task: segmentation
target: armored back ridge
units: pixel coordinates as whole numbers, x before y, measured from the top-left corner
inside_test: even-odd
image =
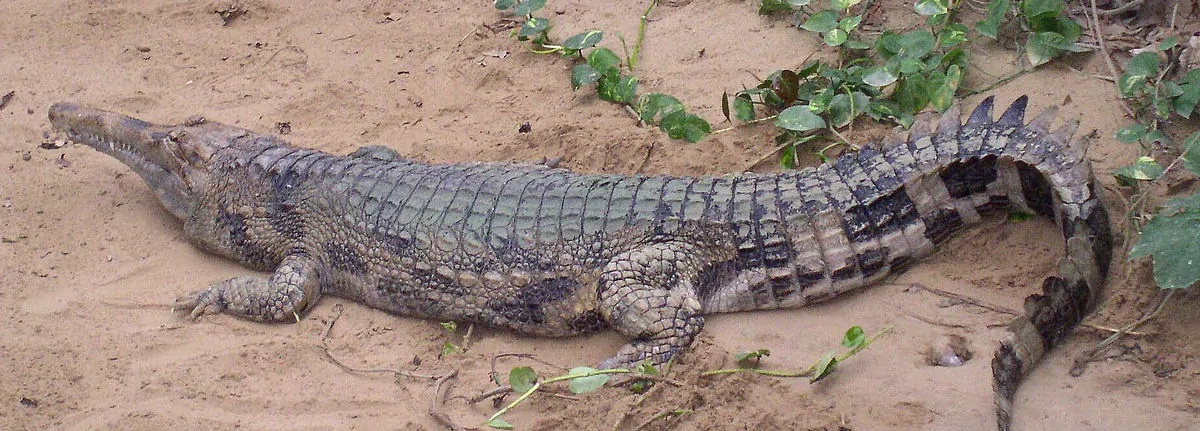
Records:
[[[176,126],[158,126],[108,112],[59,103],[50,110],[51,123],[78,141],[120,158],[142,175],[172,212],[184,219],[188,236],[203,248],[275,273],[269,278],[245,276],[220,282],[177,301],[194,316],[224,312],[256,320],[290,322],[327,292],[399,314],[482,323],[531,334],[561,336],[611,328],[634,339],[601,366],[625,366],[646,360],[661,364],[683,351],[701,330],[704,314],[801,306],[867,285],[912,264],[962,227],[979,221],[982,213],[1007,208],[1051,218],[1063,231],[1067,251],[1057,274],[1043,281],[1044,293],[1027,298],[1027,316],[1017,319],[992,360],[1000,428],[1007,429],[1016,383],[1093,307],[1111,258],[1111,236],[1106,213],[1095,192],[1084,140],[1070,142],[1076,123],[1070,122],[1051,133],[1052,109],[1025,124],[1026,97],[1020,97],[997,119],[992,119],[993,98],[986,99],[962,124],[956,107],[935,124],[920,122],[910,132],[817,167],[779,173],[702,177],[584,175],[537,165],[490,163],[430,165],[407,160],[385,148],[369,147],[343,157],[291,146],[275,138],[212,122],[195,121]]]

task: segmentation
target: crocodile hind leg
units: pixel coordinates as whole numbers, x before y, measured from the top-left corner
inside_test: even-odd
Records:
[[[269,322],[298,322],[300,313],[316,302],[320,295],[319,279],[314,260],[301,255],[293,255],[285,259],[270,278],[256,276],[241,276],[215,283],[208,288],[178,298],[173,309],[188,311],[193,319],[205,314],[227,313],[250,320]]]
[[[704,320],[701,315],[701,306],[693,285],[699,266],[695,254],[676,241],[646,245],[618,255],[606,265],[602,274],[599,296],[602,313],[614,330],[635,339],[618,350],[616,355],[599,364],[602,368],[625,367],[647,360],[654,364],[663,364],[689,346],[702,328]]]

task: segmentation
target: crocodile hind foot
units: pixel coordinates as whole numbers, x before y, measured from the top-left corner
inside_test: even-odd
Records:
[[[601,277],[600,298],[603,313],[614,330],[635,339],[618,350],[616,355],[600,363],[601,368],[628,367],[646,361],[656,365],[664,364],[688,347],[703,328],[702,306],[693,286],[706,262],[692,243],[670,241],[646,245],[618,255],[607,264]]]
[[[225,313],[251,320],[267,322],[300,322],[299,314],[315,303],[319,295],[318,281],[313,267],[306,258],[288,257],[270,278],[255,276],[241,276],[218,282],[205,289],[193,292],[176,299],[173,309],[187,312],[193,320],[203,315]]]

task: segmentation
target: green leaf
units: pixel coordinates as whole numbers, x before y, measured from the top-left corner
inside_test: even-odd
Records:
[[[651,93],[641,97],[639,101],[639,110],[641,120],[647,123],[653,123],[656,117],[664,118],[675,112],[684,110],[683,104],[676,98],[669,95],[658,93]]]
[[[975,25],[976,30],[981,34],[992,39],[998,39],[1000,20],[986,19],[985,20],[977,21]]]
[[[1121,185],[1130,186],[1137,181],[1153,181],[1163,174],[1164,168],[1160,165],[1151,157],[1142,156],[1132,165],[1119,168],[1113,171],[1113,174]]]
[[[1196,175],[1200,175],[1200,130],[1184,140],[1181,146],[1183,152],[1183,166],[1189,171]]]
[[[660,126],[661,129],[667,132],[668,136],[674,139],[682,139],[688,142],[695,143],[702,139],[711,132],[711,125],[704,119],[681,110],[672,113],[661,119]]]
[[[452,321],[447,321],[449,322],[440,322],[439,324],[447,331],[452,333],[456,332],[457,328],[457,326],[456,322]]]
[[[634,369],[638,373],[649,375],[661,375],[661,371],[651,363],[647,361],[645,361],[638,364]]]
[[[872,102],[868,106],[867,113],[877,120],[881,120],[885,118],[892,120],[903,127],[908,128],[912,126],[914,119],[912,114],[902,110],[897,102],[890,100],[877,100]]]
[[[500,418],[493,418],[486,422],[485,421],[485,425],[496,429],[507,430],[511,430],[515,428],[514,425]]]
[[[619,57],[609,49],[601,47],[593,50],[588,54],[587,63],[593,67],[597,71],[604,75],[608,74],[610,69],[618,69],[620,62]]]
[[[1178,81],[1179,88],[1181,92],[1176,98],[1172,100],[1172,108],[1175,113],[1185,118],[1190,118],[1191,113],[1195,112],[1197,107],[1200,102],[1200,69],[1193,69],[1186,76]]]
[[[781,151],[780,162],[781,168],[786,170],[795,169],[797,164],[797,152],[795,144],[791,144],[783,147]],[[778,136],[787,136],[782,134]]]
[[[847,330],[841,343],[843,347],[850,349],[854,349],[862,345],[866,340],[865,330],[858,326],[853,326]]]
[[[933,93],[930,100],[931,104],[940,112],[945,112],[954,103],[954,96],[961,81],[962,76],[961,71],[957,65],[952,65],[947,71],[941,86],[936,89]]]
[[[861,2],[863,0],[830,0],[831,8],[839,10],[846,10],[855,5]]]
[[[842,45],[846,48],[856,50],[863,50],[871,48],[869,44],[860,40],[854,39],[848,41]]]
[[[518,394],[524,394],[532,389],[537,380],[536,372],[532,368],[525,366],[513,368],[510,372],[509,379],[509,384],[514,392]]]
[[[839,28],[847,32],[849,32],[857,28],[860,24],[862,20],[863,16],[861,15],[856,15],[841,19],[838,23],[838,28]]]
[[[1010,0],[992,0],[988,3],[987,10],[987,18],[976,23],[976,29],[982,34],[995,40],[998,36],[999,28],[1005,15],[1011,9],[1012,5]]]
[[[1125,143],[1135,143],[1142,139],[1147,134],[1147,127],[1140,123],[1135,123],[1117,131],[1114,136],[1118,141]]]
[[[968,30],[965,25],[957,22],[952,22],[945,26],[940,33],[941,35],[941,45],[944,47],[952,47],[963,43],[968,40],[967,34]]]
[[[1143,227],[1140,239],[1130,250],[1130,259],[1153,256],[1153,273],[1156,284],[1162,289],[1180,289],[1189,287],[1200,280],[1200,211],[1193,208],[1169,215],[1162,211]],[[1192,195],[1189,199],[1195,201],[1198,195]]]
[[[531,18],[525,22],[525,24],[518,30],[518,40],[527,40],[532,36],[536,35],[545,31],[549,26],[549,20],[545,18]]]
[[[840,28],[834,28],[824,34],[824,43],[828,46],[839,46],[848,40],[848,33],[844,30]]]
[[[1173,198],[1166,203],[1162,211],[1167,215],[1173,215],[1181,211],[1191,211],[1200,210],[1200,191],[1186,197],[1178,198]]]
[[[901,79],[890,97],[897,102],[902,112],[911,114],[915,114],[929,104],[929,93],[927,87],[928,81],[924,76],[917,74],[905,76],[902,80]]]
[[[593,391],[601,387],[609,381],[610,377],[608,374],[599,374],[591,376],[574,378],[570,380],[569,385],[571,392],[575,394],[580,394]],[[583,374],[597,371],[596,369],[588,367],[576,367],[569,370],[569,374]]]
[[[600,77],[600,73],[595,70],[591,65],[584,63],[586,64],[579,64],[572,68],[570,80],[573,90],[578,90],[580,87],[597,82]]]
[[[525,0],[518,4],[513,11],[514,14],[520,16],[525,16],[540,9],[545,6],[546,0]]]
[[[826,352],[817,363],[814,369],[813,375],[810,379],[810,383],[815,383],[825,378],[831,374],[836,370],[837,362],[833,352]]]
[[[762,0],[758,13],[762,15],[768,15],[773,13],[791,11],[792,9],[791,5],[786,0]]]
[[[876,66],[867,70],[867,71],[862,78],[863,82],[874,87],[883,87],[894,83],[897,79],[897,77],[891,73],[883,66]]]
[[[733,101],[733,109],[735,117],[740,121],[752,121],[755,117],[754,106],[749,96],[742,94],[738,94]]]
[[[1061,13],[1063,6],[1063,0],[1022,0],[1021,5],[1022,13],[1030,19],[1036,18],[1043,15],[1057,16]]]
[[[601,99],[615,103],[622,104],[631,104],[635,99],[638,80],[636,77],[622,75],[618,73],[612,72],[616,69],[610,69],[609,73],[605,73],[598,82],[597,93]]]
[[[758,362],[761,358],[769,356],[771,354],[770,349],[761,349],[750,351],[740,352],[735,354],[734,358],[738,365],[745,368],[757,367]]]
[[[943,0],[919,0],[914,4],[914,9],[918,14],[926,16],[939,15],[944,14],[948,12],[947,6]]]
[[[804,23],[800,27],[809,31],[821,33],[827,32],[837,27],[838,21],[838,16],[836,12],[832,10],[824,10],[814,14]]]
[[[826,127],[826,123],[823,119],[812,112],[808,106],[804,105],[796,105],[788,108],[780,112],[775,121],[776,125],[787,130],[798,131],[807,131]]]
[[[1165,51],[1175,47],[1178,43],[1178,38],[1173,35],[1161,41],[1158,45],[1158,49],[1161,51]]]
[[[787,0],[787,2],[793,9],[797,9],[803,6],[810,4],[810,0]]]
[[[936,38],[931,32],[920,30],[907,32],[901,35],[898,41],[900,49],[897,54],[904,57],[915,58],[920,58],[932,51],[936,43]]]
[[[592,47],[601,41],[603,35],[603,31],[594,30],[574,35],[563,41],[562,46],[567,49],[579,50]]]
[[[445,342],[442,347],[441,351],[440,356],[444,357],[456,353],[461,352],[462,348],[456,344],[449,342]]]
[[[1037,33],[1028,39],[1025,48],[1028,61],[1035,67],[1039,66],[1048,62],[1055,57],[1062,53],[1062,50],[1056,47],[1056,39],[1062,39],[1060,34],[1048,32]]]
[[[1143,52],[1132,57],[1125,67],[1125,72],[1141,75],[1156,75],[1159,71],[1161,60],[1158,54],[1153,52]]]
[[[830,123],[835,127],[842,127],[849,124],[856,115],[852,106],[851,97],[844,93],[838,93],[832,99],[829,105],[828,110]]]
[[[495,8],[499,10],[506,10],[512,8],[516,4],[516,0],[495,0],[494,3]]]
[[[1118,86],[1123,96],[1127,98],[1134,97],[1142,92],[1147,91],[1147,87],[1151,78],[1157,76],[1161,60],[1157,52],[1143,52],[1132,57],[1125,67],[1125,72],[1118,78]]]

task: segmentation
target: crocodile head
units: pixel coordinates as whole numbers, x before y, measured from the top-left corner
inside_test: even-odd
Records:
[[[89,108],[67,103],[56,103],[49,109],[49,119],[54,128],[66,133],[71,140],[94,148],[123,162],[143,178],[169,212],[182,220],[186,220],[209,184],[211,173],[210,167],[216,154],[223,149],[237,145],[255,134],[243,129],[197,118],[175,126],[158,125],[112,112]]]

